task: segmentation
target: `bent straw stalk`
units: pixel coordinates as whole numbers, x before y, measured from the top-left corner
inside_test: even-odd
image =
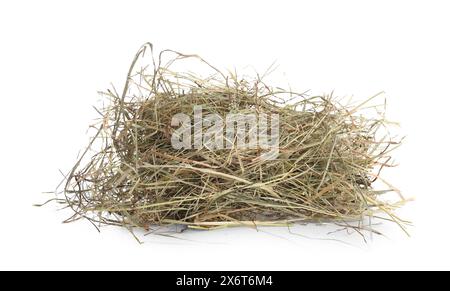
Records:
[[[102,116],[97,131],[88,147],[67,178],[64,192],[66,205],[75,213],[66,222],[84,218],[96,225],[113,225],[148,229],[154,225],[183,225],[193,228],[205,229],[230,226],[281,225],[298,222],[336,222],[361,221],[381,213],[404,228],[405,223],[392,212],[402,203],[390,203],[381,198],[387,191],[376,191],[373,186],[385,166],[389,166],[390,155],[400,142],[378,137],[381,131],[389,127],[382,114],[374,118],[365,117],[360,112],[367,106],[366,102],[356,106],[342,105],[332,96],[309,96],[271,87],[258,78],[254,80],[242,79],[232,73],[224,74],[199,57],[166,50],[154,59],[152,44],[147,44],[137,54],[130,68],[122,95],[109,90],[103,95],[110,100],[108,106],[99,111]],[[204,145],[200,148],[174,149],[170,142],[174,129],[171,125],[171,118],[178,113],[192,115],[194,106],[202,106],[203,115],[212,114],[223,116],[229,113],[279,114],[279,156],[271,161],[259,158],[265,150],[260,148],[239,148],[233,143],[231,149],[214,150]],[[205,78],[171,69],[175,64],[186,59],[194,59],[214,72]],[[152,60],[148,66],[136,71],[137,63],[150,48]],[[173,56],[167,61],[162,61],[168,56]]]

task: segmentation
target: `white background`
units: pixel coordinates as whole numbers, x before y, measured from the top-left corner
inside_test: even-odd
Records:
[[[231,1],[19,1],[0,1],[0,156],[0,269],[91,269],[206,270],[237,269],[241,270],[384,269],[450,269],[449,197],[448,118],[450,82],[450,7],[447,1]],[[392,224],[380,227],[388,238],[378,237],[366,245],[357,236],[350,240],[353,246],[331,241],[312,240],[291,234],[285,229],[266,229],[260,232],[250,229],[237,229],[208,232],[187,232],[183,240],[149,236],[141,246],[124,230],[106,227],[100,235],[86,222],[64,225],[60,222],[71,213],[56,211],[56,205],[33,209],[32,204],[50,198],[40,192],[52,191],[61,178],[58,169],[66,171],[72,166],[79,151],[87,142],[86,129],[96,115],[92,108],[99,98],[96,92],[110,87],[111,82],[120,90],[131,60],[138,48],[146,41],[154,42],[157,50],[169,48],[188,53],[197,53],[221,68],[238,68],[252,65],[258,70],[263,70],[276,60],[292,87],[299,90],[309,89],[316,94],[328,93],[333,89],[338,96],[352,95],[362,100],[384,90],[388,99],[388,117],[400,121],[408,140],[395,156],[401,166],[384,176],[404,192],[404,196],[417,198],[398,213],[413,222],[410,239]],[[297,227],[296,232],[313,236],[323,231],[323,227]]]

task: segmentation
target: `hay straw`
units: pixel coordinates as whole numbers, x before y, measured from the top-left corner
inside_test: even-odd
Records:
[[[389,138],[381,139],[379,133],[389,127],[382,114],[374,118],[365,117],[361,113],[373,98],[355,106],[343,105],[331,96],[310,96],[271,87],[258,78],[252,80],[239,78],[235,73],[222,73],[197,56],[183,54],[172,51],[162,51],[155,60],[152,46],[148,43],[137,54],[130,68],[122,95],[110,90],[103,94],[109,101],[109,105],[100,110],[101,121],[91,142],[68,176],[64,191],[65,202],[75,213],[65,222],[70,222],[84,218],[98,226],[111,225],[149,229],[153,225],[184,225],[191,228],[204,229],[234,226],[277,225],[299,222],[333,222],[360,221],[381,213],[404,228],[405,223],[393,212],[401,203],[388,203],[381,197],[388,192],[374,189],[373,184],[380,176],[383,167],[389,166],[390,154],[400,143]],[[280,114],[280,153],[277,159],[266,161],[260,159],[263,149],[234,149],[212,150],[208,148],[175,150],[171,145],[170,137],[174,129],[170,126],[172,116],[178,113],[193,114],[193,105],[203,105],[204,114],[216,113],[222,116],[230,112]],[[193,58],[213,71],[207,78],[190,73],[171,70],[176,62]],[[152,56],[150,66],[136,70],[137,63],[147,51]],[[162,61],[168,55],[173,57],[166,62]]]

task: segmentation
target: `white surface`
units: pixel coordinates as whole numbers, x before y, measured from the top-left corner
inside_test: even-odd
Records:
[[[0,236],[0,269],[239,269],[243,270],[326,269],[450,269],[448,218],[449,209],[448,164],[448,128],[450,48],[448,1],[229,1],[1,1],[0,10],[1,165]],[[335,90],[336,95],[351,95],[363,99],[383,90],[388,94],[388,116],[401,122],[408,141],[395,156],[401,167],[388,172],[386,178],[402,190],[405,195],[418,199],[400,211],[402,216],[415,222],[409,239],[391,224],[380,227],[390,238],[377,238],[366,246],[356,237],[352,241],[358,248],[331,241],[310,240],[289,234],[286,229],[268,229],[269,234],[247,229],[187,233],[185,237],[191,241],[152,237],[143,245],[138,245],[127,232],[116,228],[106,228],[100,235],[86,222],[64,225],[60,223],[69,213],[55,211],[55,205],[40,209],[30,206],[49,197],[39,193],[54,189],[61,177],[57,169],[66,171],[73,163],[78,152],[87,142],[86,129],[96,115],[92,107],[98,100],[97,91],[109,88],[110,82],[121,90],[130,61],[137,49],[146,41],[154,42],[157,50],[169,48],[188,53],[198,53],[220,68],[253,66],[261,71],[276,60],[294,88],[320,94]],[[319,228],[309,227],[295,230],[312,236]]]

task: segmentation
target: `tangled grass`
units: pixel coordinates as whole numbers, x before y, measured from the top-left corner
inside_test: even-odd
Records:
[[[152,46],[148,43],[137,54],[129,71],[123,93],[119,94],[113,89],[102,94],[109,100],[107,106],[99,112],[102,117],[90,144],[66,179],[63,203],[75,213],[66,222],[87,219],[97,226],[110,225],[148,229],[154,225],[184,225],[190,228],[206,229],[231,226],[284,225],[297,222],[361,222],[370,217],[385,217],[404,228],[406,223],[395,215],[394,210],[404,202],[403,196],[392,204],[381,197],[394,189],[378,191],[373,186],[385,166],[390,166],[391,154],[401,143],[379,134],[389,128],[379,107],[369,107],[369,101],[355,105],[343,105],[333,96],[311,96],[271,87],[258,77],[251,80],[239,77],[234,73],[224,74],[199,57],[165,50],[155,60]],[[279,115],[279,156],[269,161],[261,158],[266,149],[236,147],[236,140],[231,140],[231,148],[216,150],[206,145],[195,149],[174,149],[170,141],[175,129],[171,126],[171,118],[178,113],[193,114],[194,106],[202,106],[204,115],[213,114],[224,116],[229,113]],[[200,77],[192,73],[173,70],[175,63],[192,58],[214,72],[206,77]],[[152,58],[149,66],[136,69],[138,60],[150,49]],[[360,112],[369,108],[377,115],[370,118]],[[168,55],[173,56],[166,63],[162,60]]]

